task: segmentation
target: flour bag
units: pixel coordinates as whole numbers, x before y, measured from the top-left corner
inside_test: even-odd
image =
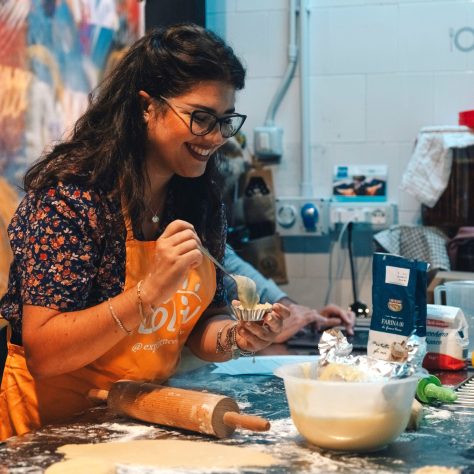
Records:
[[[427,369],[456,370],[460,370],[465,368],[467,364],[469,340],[468,331],[468,325],[463,310],[457,307],[429,304],[427,307],[427,332],[426,336],[427,352],[423,362],[423,367]]]
[[[371,319],[367,352],[368,356],[389,361],[405,361],[408,355],[408,350],[405,346],[408,337],[414,334],[424,341],[426,336],[426,296],[428,263],[385,253],[375,253],[373,260],[373,278],[372,293],[373,313]]]

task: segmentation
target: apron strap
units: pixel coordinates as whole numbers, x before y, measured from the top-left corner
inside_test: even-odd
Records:
[[[131,220],[129,215],[124,201],[122,197],[121,202],[121,206],[122,214],[124,218],[124,222],[126,230],[126,241],[129,241],[134,240],[133,227]]]

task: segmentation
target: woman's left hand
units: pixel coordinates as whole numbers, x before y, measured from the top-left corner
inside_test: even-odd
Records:
[[[290,312],[287,307],[276,302],[272,307],[272,311],[264,316],[263,322],[255,322],[239,321],[236,334],[236,342],[238,346],[242,351],[257,352],[272,344],[283,329],[283,321],[290,316]]]

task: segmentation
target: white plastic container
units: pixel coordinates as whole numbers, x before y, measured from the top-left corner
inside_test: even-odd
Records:
[[[394,440],[404,431],[408,423],[418,380],[417,376],[400,379],[394,379],[388,382],[337,382],[316,380],[316,372],[317,362],[286,365],[278,368],[274,374],[283,379],[292,419],[300,434],[309,442],[323,448],[337,450],[361,452],[379,450]]]
[[[468,334],[469,340],[468,349],[469,357],[474,351],[474,280],[467,280],[465,281],[450,281],[446,282],[442,285],[437,286],[434,290],[434,301],[436,305],[440,305],[445,304],[449,306],[458,307],[462,309],[466,319],[468,327]]]

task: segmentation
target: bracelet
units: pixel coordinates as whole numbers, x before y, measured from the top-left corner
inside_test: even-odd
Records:
[[[149,323],[149,317],[150,319],[152,315],[151,313],[147,316],[145,313],[143,305],[142,296],[142,290],[141,285],[143,281],[144,280],[140,280],[137,284],[137,289],[138,309],[142,324],[146,327],[148,327]],[[153,305],[151,309],[154,309]]]
[[[229,342],[229,334],[232,329],[232,328],[227,331],[226,336],[225,342],[223,345],[221,340],[222,336],[222,333],[224,329],[229,327],[229,324],[226,325],[221,327],[219,330],[217,334],[216,347],[216,353],[222,353],[231,352],[231,345]]]
[[[133,332],[133,331],[128,330],[123,324],[115,312],[113,307],[111,303],[111,299],[109,298],[107,299],[108,303],[109,311],[112,317],[120,329],[128,335],[130,336]]]
[[[244,351],[239,348],[236,338],[237,334],[237,323],[232,325],[232,327],[227,331],[224,344],[221,343],[222,332],[224,329],[229,327],[229,325],[224,326],[220,328],[217,335],[216,353],[231,353],[232,359],[236,359],[242,356],[254,357],[255,353],[251,351]]]
[[[231,342],[231,346],[232,358],[235,359],[239,358],[240,356],[249,357],[254,357],[253,361],[255,364],[255,352],[251,351],[245,351],[239,348],[236,338],[237,334],[237,328],[238,324],[236,323],[228,332],[228,337]]]

